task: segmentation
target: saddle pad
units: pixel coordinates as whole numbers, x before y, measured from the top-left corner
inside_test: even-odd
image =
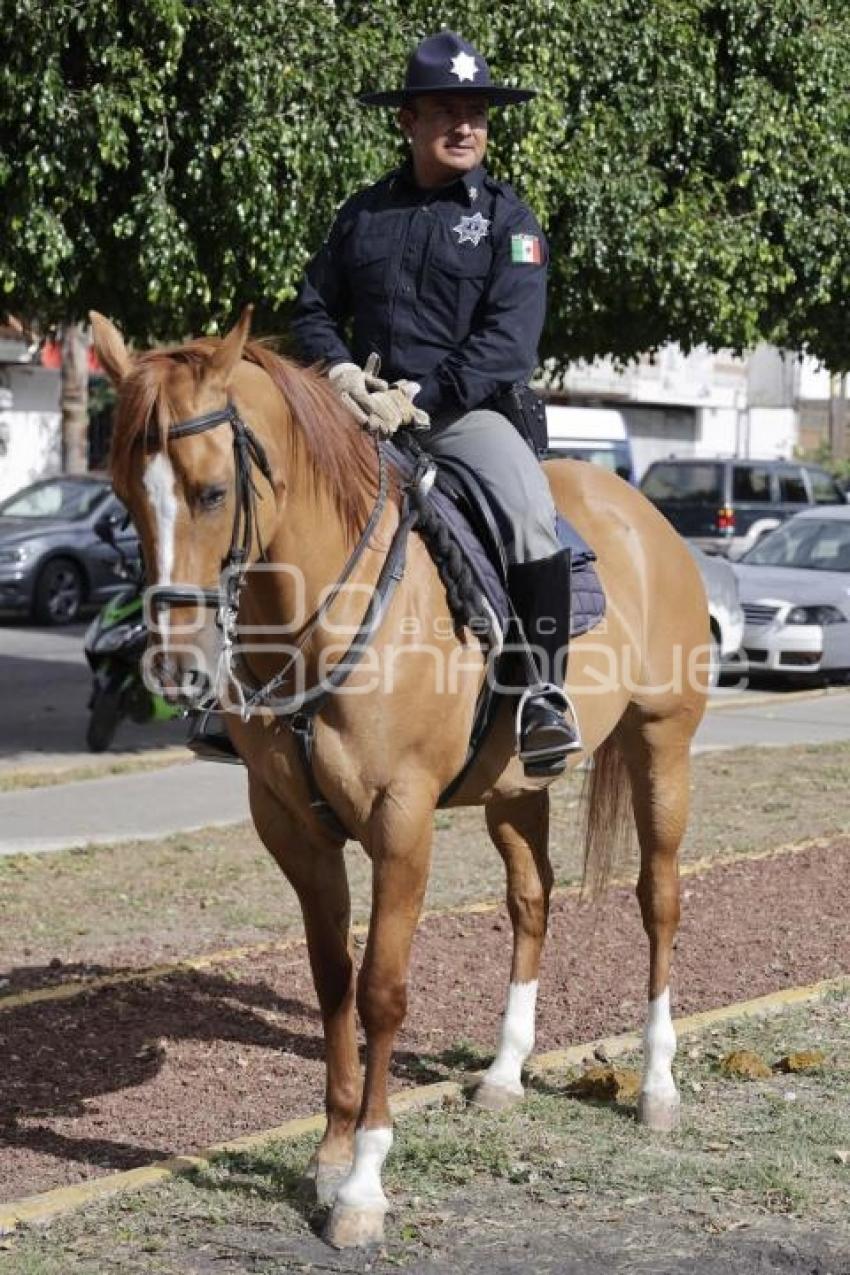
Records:
[[[578,637],[592,630],[605,615],[605,595],[594,565],[596,555],[577,530],[559,514],[555,523],[559,544],[572,550],[571,637]],[[499,572],[489,558],[465,515],[452,499],[434,486],[428,498],[446,523],[468,562],[503,629],[510,615],[510,603]],[[391,444],[385,444],[388,459],[405,479],[412,475],[413,467],[409,456]]]

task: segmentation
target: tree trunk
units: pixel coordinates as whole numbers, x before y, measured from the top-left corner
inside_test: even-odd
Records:
[[[67,324],[64,329],[62,343],[62,359],[60,379],[60,402],[62,422],[62,465],[66,472],[78,474],[86,472],[88,467],[88,373],[87,343],[81,324]]]

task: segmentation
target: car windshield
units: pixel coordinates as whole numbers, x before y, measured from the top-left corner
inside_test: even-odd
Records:
[[[57,519],[73,521],[85,518],[104,500],[109,490],[105,484],[89,482],[77,482],[67,479],[54,479],[37,483],[16,493],[0,504],[0,515],[18,518],[37,519]]]
[[[850,573],[850,521],[802,518],[792,520],[763,538],[741,561],[749,565],[796,568],[826,571],[842,571]]]

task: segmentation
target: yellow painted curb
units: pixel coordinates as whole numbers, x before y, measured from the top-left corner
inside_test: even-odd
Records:
[[[717,1024],[740,1018],[762,1015],[821,999],[835,991],[850,989],[850,973],[809,985],[785,989],[748,1000],[699,1012],[672,1020],[678,1038]],[[601,1038],[591,1042],[537,1055],[528,1064],[529,1074],[536,1074],[578,1065],[598,1051],[611,1058],[630,1052],[641,1047],[642,1034],[633,1032],[614,1037]]]
[[[275,1141],[291,1141],[306,1135],[323,1132],[325,1125],[325,1114],[292,1119],[275,1127],[238,1137],[191,1154],[175,1156],[153,1164],[34,1195],[0,1206],[0,1235],[9,1234],[23,1224],[44,1224],[86,1205],[121,1194],[127,1194],[166,1182],[177,1176],[208,1167],[223,1156],[249,1151]],[[390,1098],[390,1107],[395,1116],[460,1097],[463,1089],[457,1082],[440,1082],[405,1091]]]
[[[847,688],[838,688],[829,687],[789,692],[756,692],[750,695],[734,696],[727,698],[709,698],[706,707],[708,711],[727,710],[731,709],[746,710],[776,703],[792,703],[808,700],[824,698],[833,699],[847,697],[850,693]]]
[[[324,1130],[325,1114],[316,1114],[232,1139],[191,1154],[176,1156],[154,1164],[31,1196],[0,1206],[0,1235],[9,1234],[23,1224],[44,1224],[90,1203],[160,1184],[182,1174],[207,1167],[225,1155],[252,1150],[275,1141],[287,1141]],[[808,985],[784,990],[673,1020],[678,1037],[718,1024],[746,1016],[760,1015],[820,999],[836,990],[850,989],[850,974]],[[538,1055],[528,1062],[528,1073],[533,1077],[583,1063],[598,1050],[613,1058],[640,1048],[641,1034],[632,1032],[613,1037],[606,1037]],[[391,1097],[390,1106],[394,1117],[443,1102],[461,1100],[467,1085],[449,1080],[405,1090]]]
[[[0,996],[0,1013],[41,1003],[61,1002],[126,984],[158,981],[183,972],[198,971],[249,957],[290,950],[305,944],[303,936],[218,950],[196,957],[189,957],[177,962],[147,967]],[[708,874],[711,870],[737,864],[762,862],[773,858],[825,847],[846,834],[840,832],[834,835],[816,837],[752,853],[724,855],[702,858],[680,866],[679,874],[681,879]],[[422,912],[421,920],[450,916],[487,915],[505,906],[503,897]],[[556,886],[552,891],[552,898],[579,897],[583,891],[581,885]],[[608,888],[632,887],[635,882],[635,872],[628,875],[612,878]],[[365,937],[368,933],[368,925],[361,923],[350,927],[353,937]]]

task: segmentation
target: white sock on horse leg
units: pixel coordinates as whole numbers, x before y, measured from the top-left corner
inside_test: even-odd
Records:
[[[391,1127],[356,1130],[354,1158],[352,1170],[340,1187],[336,1197],[336,1204],[348,1209],[386,1209],[388,1204],[381,1182],[382,1167],[393,1142],[393,1132]]]
[[[648,1004],[648,1016],[644,1034],[644,1069],[641,1087],[642,1093],[660,1098],[675,1098],[677,1091],[672,1072],[672,1061],[676,1052],[676,1037],[671,1018],[669,988],[665,988],[663,992]]]
[[[522,983],[511,983],[510,985],[497,1056],[485,1074],[483,1084],[505,1089],[514,1093],[522,1093],[521,1073],[524,1062],[532,1052],[535,1038],[535,1016],[538,980]]]

